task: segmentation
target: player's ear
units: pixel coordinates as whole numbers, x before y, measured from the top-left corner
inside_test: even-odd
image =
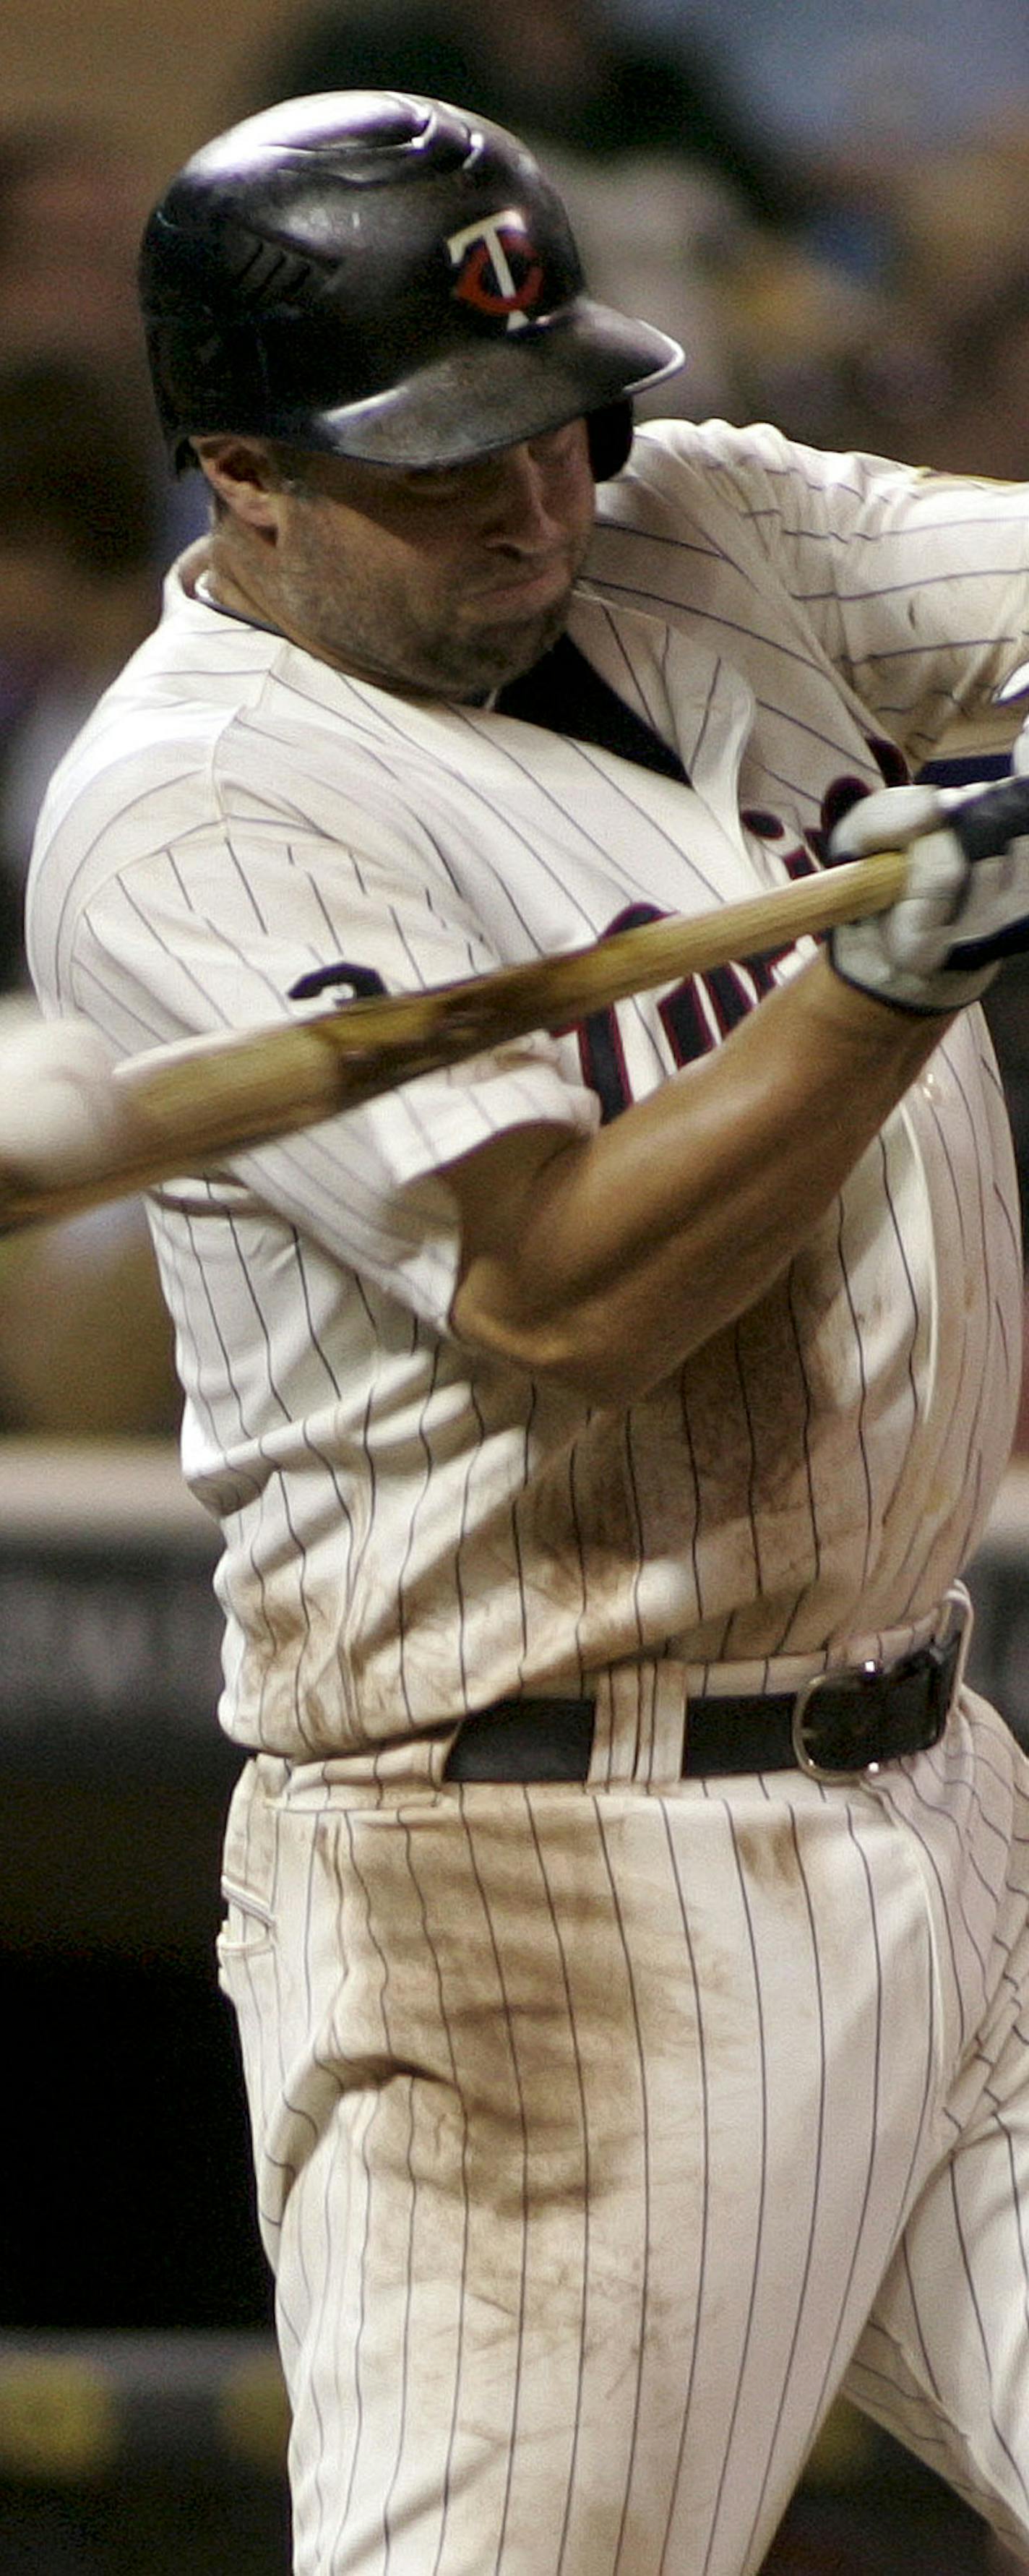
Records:
[[[249,527],[269,535],[277,532],[281,500],[281,481],[266,443],[260,439],[218,434],[193,438],[192,444],[200,466],[222,510]]]

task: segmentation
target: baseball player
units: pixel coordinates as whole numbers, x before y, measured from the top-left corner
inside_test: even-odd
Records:
[[[223,1527],[224,1725],[248,1755],[227,1828],[222,1976],[238,2013],[293,2428],[291,2468],[297,2576],[748,2576],[760,2567],[819,2425],[841,2389],[934,2465],[1016,2549],[1029,2543],[1028,1773],[1009,1731],[961,1681],[969,1609],[959,1581],[1005,1467],[1020,1373],[1021,1266],[1005,1109],[977,1000],[1029,913],[1024,790],[1003,823],[910,779],[955,717],[985,708],[1028,651],[1027,492],[789,445],[772,427],[631,426],[632,394],[680,361],[664,336],[589,299],[559,202],[519,142],[471,114],[418,97],[356,93],[286,103],[211,143],[173,181],[147,228],[141,276],[155,387],[171,454],[211,485],[212,531],[171,574],[165,620],[103,702],[51,785],[29,892],[32,971],[48,1012],[86,1015],[116,1054],[377,988],[411,989],[580,944],[655,913],[700,911],[877,846],[910,844],[909,891],[885,917],[523,1040],[154,1194],[153,1226],[185,1387],[184,1473]]]

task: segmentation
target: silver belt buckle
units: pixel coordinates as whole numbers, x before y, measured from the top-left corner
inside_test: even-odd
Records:
[[[841,1664],[828,1667],[801,1687],[794,1701],[791,1725],[792,1746],[798,1767],[809,1777],[826,1784],[861,1783],[874,1779],[883,1765],[874,1761],[851,1771],[819,1763],[811,1753],[805,1728],[805,1718],[813,1697],[828,1684],[852,1684],[859,1693],[863,1684],[891,1671],[872,1657],[856,1665]],[[959,1654],[952,1686],[951,1707],[962,1683],[973,1621],[973,1607],[966,1587],[959,1580],[950,1586],[942,1600],[939,1622],[926,1643],[945,1646],[957,1632],[960,1639]]]

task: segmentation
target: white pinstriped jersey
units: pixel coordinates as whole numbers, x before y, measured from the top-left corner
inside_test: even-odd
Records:
[[[452,1207],[438,1168],[503,1126],[542,1116],[579,1128],[656,1083],[757,998],[760,981],[743,969],[685,993],[641,996],[584,1031],[523,1043],[233,1162],[225,1177],[162,1190],[153,1225],[185,1386],[184,1461],[188,1480],[225,1526],[219,1588],[228,1623],[223,1723],[244,1742],[302,1759],[398,1737],[511,1691],[573,1690],[609,1664],[655,1654],[785,1682],[835,1652],[904,1639],[975,1546],[1008,1451],[1020,1362],[1020,1261],[1006,1120],[981,1015],[964,1014],[779,1288],[630,1411],[597,1410],[458,1345],[446,1329],[457,1259]],[[894,743],[918,765],[961,709],[974,710],[1029,648],[1025,493],[791,447],[774,432],[675,423],[641,433],[629,471],[600,494],[600,525],[570,630],[593,664],[683,757],[690,787],[487,709],[416,704],[342,675],[272,634],[222,615],[173,576],[164,623],[108,694],[52,784],[29,888],[31,967],[45,1006],[94,1018],[120,1054],[191,1032],[274,1017],[299,977],[340,959],[370,964],[392,989],[431,983],[598,938],[634,906],[691,913],[816,865],[841,781],[881,786]]]

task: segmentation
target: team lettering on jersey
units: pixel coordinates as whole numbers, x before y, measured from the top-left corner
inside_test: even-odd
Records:
[[[686,978],[658,1004],[658,1013],[675,1065],[680,1067],[714,1048],[776,984],[776,969],[790,952],[790,945]],[[583,1078],[600,1100],[602,1125],[608,1123],[628,1106],[632,1098],[617,1010],[611,1006],[591,1014],[575,1029]],[[806,830],[801,840],[779,854],[790,878],[796,880],[830,864],[829,841],[833,828],[860,798],[870,792],[866,783],[850,773],[832,781],[823,798],[819,824]],[[905,784],[910,774],[901,754],[889,740],[868,736],[868,745],[887,785]],[[741,824],[759,838],[774,845],[788,838],[785,822],[769,808],[742,808]],[[659,908],[644,902],[628,906],[604,929],[603,938],[664,918]]]
[[[773,951],[685,978],[657,1006],[674,1064],[679,1068],[717,1046],[777,982],[776,969],[792,951],[789,943]],[[609,1123],[629,1105],[633,1097],[615,1005],[588,1014],[584,1020],[556,1033],[577,1039],[582,1077],[600,1102],[602,1124]],[[833,828],[858,800],[870,792],[866,782],[851,773],[833,780],[823,796],[819,824],[806,829],[801,840],[778,855],[793,880],[832,864],[828,845]],[[352,998],[371,998],[388,990],[377,970],[361,963],[339,960],[304,975],[288,990],[290,1000],[309,1000],[346,986]],[[868,746],[887,785],[905,784],[910,776],[903,757],[889,739],[867,736]],[[743,828],[774,845],[788,838],[786,824],[772,809],[749,807],[740,810]],[[600,933],[601,940],[670,916],[642,900],[623,909]]]

